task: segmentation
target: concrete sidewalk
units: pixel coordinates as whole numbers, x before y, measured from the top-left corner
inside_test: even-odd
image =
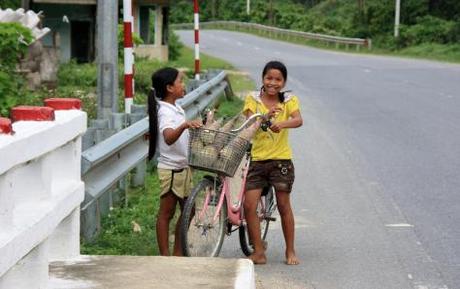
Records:
[[[52,262],[49,269],[50,279],[49,289],[56,289],[148,289],[152,288],[159,289],[168,289],[172,288],[179,289],[207,288],[218,289],[236,288],[241,289],[255,289],[254,265],[251,261],[244,259],[202,258],[147,256],[91,256],[83,255],[78,258],[61,262]]]

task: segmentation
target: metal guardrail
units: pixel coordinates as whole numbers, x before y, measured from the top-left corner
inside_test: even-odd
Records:
[[[110,209],[112,195],[107,193],[117,181],[121,180],[125,176],[135,167],[146,159],[148,152],[148,139],[145,137],[149,127],[148,118],[146,117],[82,152],[81,167],[81,172],[82,178],[85,183],[85,199],[81,206],[81,233],[85,240],[92,240],[97,234],[100,228],[100,223],[101,215],[107,214]],[[178,101],[185,111],[188,118],[196,118],[207,107],[214,104],[225,90],[228,98],[229,86],[225,71],[220,71],[208,81],[203,83]]]
[[[200,28],[207,29],[221,29],[241,31],[261,34],[280,39],[292,40],[296,39],[313,40],[322,41],[328,43],[334,43],[337,47],[341,44],[346,46],[348,48],[349,45],[355,45],[357,50],[364,46],[370,50],[372,49],[372,43],[371,39],[352,38],[335,36],[306,32],[278,28],[254,23],[231,21],[212,21],[208,22],[200,22]],[[183,23],[179,24],[173,24],[170,26],[174,29],[193,29],[193,23]]]

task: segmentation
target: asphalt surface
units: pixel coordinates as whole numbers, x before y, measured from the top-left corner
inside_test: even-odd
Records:
[[[211,30],[204,30],[199,32],[201,52],[227,60],[240,70],[247,72],[260,86],[261,72],[264,64],[271,59],[281,60],[287,65],[289,74],[287,88],[292,89],[300,98],[305,126],[291,131],[291,144],[295,154],[296,180],[292,198],[296,219],[296,241],[297,253],[302,262],[299,266],[284,266],[284,242],[278,220],[269,233],[268,265],[256,266],[258,288],[375,289],[448,289],[460,288],[460,177],[460,66],[428,61],[325,51],[234,32]],[[236,234],[224,242],[223,257],[241,257]],[[178,31],[181,40],[189,46],[193,46],[193,31]]]

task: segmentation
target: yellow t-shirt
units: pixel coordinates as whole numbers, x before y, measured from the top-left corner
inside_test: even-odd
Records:
[[[282,129],[279,133],[275,133],[270,130],[266,132],[261,129],[259,129],[253,139],[253,144],[251,153],[252,155],[252,159],[256,161],[269,160],[292,159],[292,152],[288,140],[288,129]],[[276,118],[271,119],[272,122],[278,122],[288,120],[293,112],[300,110],[299,104],[297,96],[291,94],[285,93],[285,102],[278,104],[283,110],[277,114]],[[260,99],[259,92],[253,92],[246,97],[243,112],[249,111],[253,113],[261,113],[266,114],[269,110]]]

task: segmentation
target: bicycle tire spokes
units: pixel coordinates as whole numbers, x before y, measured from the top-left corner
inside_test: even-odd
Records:
[[[266,195],[262,196],[258,204],[257,211],[257,216],[259,217],[260,225],[260,230],[261,238],[266,249],[268,244],[266,238],[268,231],[270,221],[275,220],[271,216],[276,206],[274,202],[274,192],[272,186]],[[245,221],[239,229],[239,236],[241,248],[244,254],[248,257],[253,251],[253,245],[248,234],[247,225]]]
[[[185,255],[190,256],[216,256],[219,254],[223,239],[226,211],[218,208],[216,199],[219,194],[215,190],[214,184],[210,180],[203,179],[194,190],[184,209],[184,223],[187,219],[190,225],[186,228],[182,228],[183,244],[183,250]]]

